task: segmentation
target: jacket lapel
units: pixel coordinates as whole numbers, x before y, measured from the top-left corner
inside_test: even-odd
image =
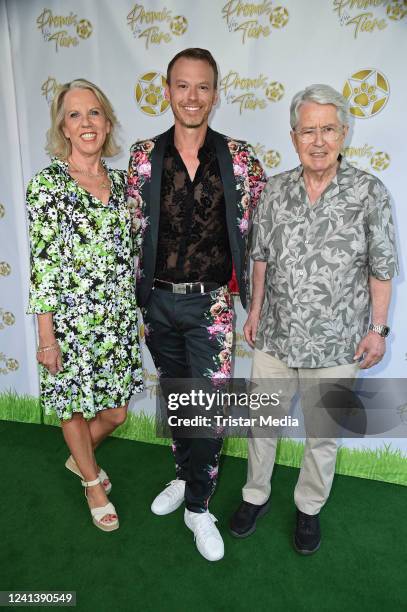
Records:
[[[143,261],[145,266],[155,266],[157,250],[158,235],[160,212],[161,186],[164,155],[169,136],[171,129],[158,137],[151,155],[151,181],[149,187],[149,193],[145,193],[146,205],[146,214],[149,218],[149,234],[146,238],[146,246],[148,254],[148,260]]]
[[[236,181],[233,170],[233,166],[227,141],[222,135],[209,129],[214,140],[221,177],[223,185],[226,209],[226,217],[230,247],[237,278],[241,279],[242,265],[244,258],[245,242],[239,238],[237,221],[239,214],[237,204],[237,198]]]

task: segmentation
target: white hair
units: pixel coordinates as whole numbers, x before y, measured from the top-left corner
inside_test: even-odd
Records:
[[[294,130],[298,123],[299,117],[299,110],[302,104],[309,102],[314,102],[320,104],[331,104],[336,107],[338,119],[341,124],[346,126],[349,125],[349,110],[347,102],[343,95],[330,86],[323,84],[314,84],[297,93],[293,98],[290,107],[290,124],[292,129]]]

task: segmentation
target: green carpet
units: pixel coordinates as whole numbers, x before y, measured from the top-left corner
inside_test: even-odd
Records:
[[[245,540],[237,540],[227,533],[227,520],[240,501],[240,489],[245,479],[246,461],[224,456],[219,484],[210,509],[218,517],[220,530],[224,537],[226,553],[223,560],[212,564],[204,560],[195,549],[191,532],[184,526],[182,509],[165,517],[156,517],[148,510],[152,497],[174,476],[171,455],[166,447],[116,438],[107,439],[98,454],[99,463],[108,471],[113,483],[111,498],[119,513],[122,527],[115,533],[103,533],[93,527],[79,480],[62,466],[67,454],[60,430],[50,426],[0,421],[0,459],[2,482],[2,513],[0,545],[0,590],[77,590],[77,610],[92,611],[216,612],[248,610],[282,612],[350,611],[358,610],[404,612],[407,608],[406,562],[407,558],[407,493],[405,487],[336,475],[329,503],[321,515],[323,539],[320,551],[311,557],[300,557],[291,547],[294,513],[292,497],[298,470],[277,465],[273,479],[272,506],[269,514],[259,521],[257,532]]]
[[[397,484],[407,485],[407,457],[405,452],[389,443],[373,449],[365,448],[362,442],[360,448],[339,447],[336,465],[336,473]],[[19,395],[12,391],[0,392],[0,420],[36,423],[59,426],[59,420],[55,414],[47,416],[42,414],[42,410],[39,398]],[[114,432],[113,436],[131,440],[135,440],[157,444],[168,445],[169,441],[156,436],[156,429],[154,416],[140,412],[136,413],[129,411],[126,422]],[[278,445],[276,459],[276,463],[289,467],[297,467],[301,465],[304,448],[303,442],[291,439],[281,439]],[[222,453],[234,457],[247,458],[247,439],[229,438],[225,442]]]

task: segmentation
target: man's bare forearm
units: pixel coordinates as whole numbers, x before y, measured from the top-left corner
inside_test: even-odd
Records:
[[[380,280],[370,275],[369,280],[369,288],[371,300],[371,323],[376,324],[383,325],[387,324],[388,311],[391,298],[392,287],[391,280]]]
[[[250,306],[250,313],[260,314],[261,309],[263,304],[265,292],[265,275],[267,266],[267,262],[255,261],[253,266],[252,283],[252,298]]]

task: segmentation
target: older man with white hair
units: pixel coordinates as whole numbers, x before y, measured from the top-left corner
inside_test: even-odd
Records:
[[[254,349],[252,379],[286,379],[290,384],[286,409],[298,388],[303,399],[307,383],[312,380],[354,378],[360,369],[370,368],[381,360],[385,352],[385,339],[389,332],[387,318],[391,292],[391,279],[397,271],[397,257],[394,241],[390,199],[385,187],[378,178],[348,164],[340,153],[348,132],[349,120],[347,104],[343,96],[328,85],[312,85],[294,96],[290,110],[291,138],[301,163],[299,167],[269,178],[254,219],[253,258],[253,292],[250,311],[244,329],[246,340]],[[307,436],[302,465],[294,495],[297,512],[294,546],[300,554],[310,554],[319,549],[321,538],[318,514],[329,496],[335,469],[337,441],[323,433],[315,437]],[[257,519],[268,511],[271,487],[270,482],[275,459],[277,439],[254,434],[249,440],[248,477],[243,490],[243,502],[230,520],[231,533],[237,537],[246,537],[255,531]],[[307,433],[307,422],[317,422],[321,414],[317,401],[312,405],[302,404]]]

